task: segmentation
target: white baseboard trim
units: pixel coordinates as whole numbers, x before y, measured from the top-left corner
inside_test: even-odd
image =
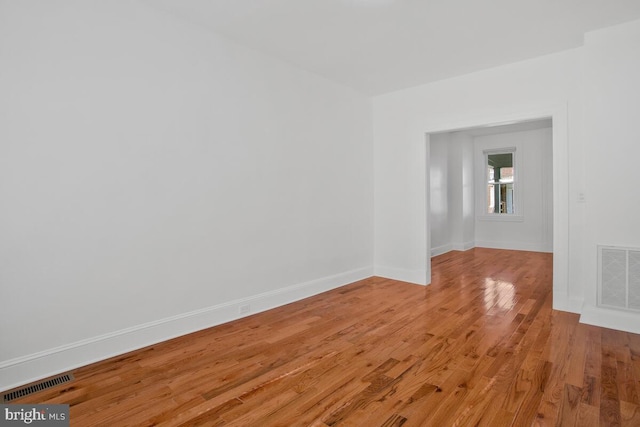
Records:
[[[640,313],[619,310],[615,310],[585,305],[582,310],[579,322],[591,325],[612,329],[638,334],[640,334]]]
[[[431,256],[433,257],[444,254],[454,249],[452,244],[446,244],[440,246],[431,248]]]
[[[495,249],[518,250],[525,251],[542,252],[546,252],[550,253],[554,251],[550,248],[543,244],[532,243],[513,241],[476,241],[475,244],[476,247],[489,248]]]
[[[476,245],[475,241],[469,241],[467,242],[457,243],[453,243],[452,246],[452,250],[461,251],[466,251],[475,247],[476,247]]]
[[[573,298],[566,298],[562,299],[554,293],[553,298],[553,309],[556,310],[579,314],[582,312],[583,305],[584,303],[583,299]]]
[[[0,362],[0,391],[4,391],[48,377],[129,352],[197,331],[218,325],[315,295],[360,280],[373,276],[373,267],[365,267],[244,298],[231,301],[147,323],[20,357]],[[240,305],[250,305],[250,312],[239,314]]]
[[[465,251],[471,249],[475,247],[475,241],[468,241],[470,242],[456,243],[451,243],[439,246],[431,249],[431,256],[433,257],[444,254],[451,251]]]
[[[374,266],[374,275],[377,276],[410,283],[422,285],[428,285],[426,269],[418,270],[412,270],[383,266]]]

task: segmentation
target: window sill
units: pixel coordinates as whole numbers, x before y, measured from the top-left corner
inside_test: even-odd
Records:
[[[515,214],[494,214],[492,215],[478,215],[476,218],[481,221],[489,221],[510,222],[524,222],[524,216]]]

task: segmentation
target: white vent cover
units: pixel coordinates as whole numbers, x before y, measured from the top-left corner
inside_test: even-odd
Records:
[[[598,265],[599,269],[598,292],[598,305],[605,307],[640,311],[640,249],[636,248],[628,248],[609,246],[598,246]]]

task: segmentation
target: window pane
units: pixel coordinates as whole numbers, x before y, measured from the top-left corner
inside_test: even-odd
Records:
[[[513,175],[514,169],[513,167],[503,167],[501,168],[500,169],[500,181],[503,182],[513,182],[514,174]]]
[[[488,208],[487,212],[490,213],[495,213],[495,196],[494,185],[492,184],[488,184],[487,199],[487,204]]]
[[[486,208],[487,213],[506,214],[515,214],[514,201],[514,188],[515,174],[514,167],[513,152],[507,152],[505,153],[495,153],[487,154],[487,201]]]

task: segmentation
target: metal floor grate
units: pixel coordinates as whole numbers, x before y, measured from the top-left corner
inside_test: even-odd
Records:
[[[27,386],[21,388],[10,392],[3,395],[3,399],[4,403],[44,390],[62,384],[72,381],[74,378],[72,374],[68,373],[46,380]]]

